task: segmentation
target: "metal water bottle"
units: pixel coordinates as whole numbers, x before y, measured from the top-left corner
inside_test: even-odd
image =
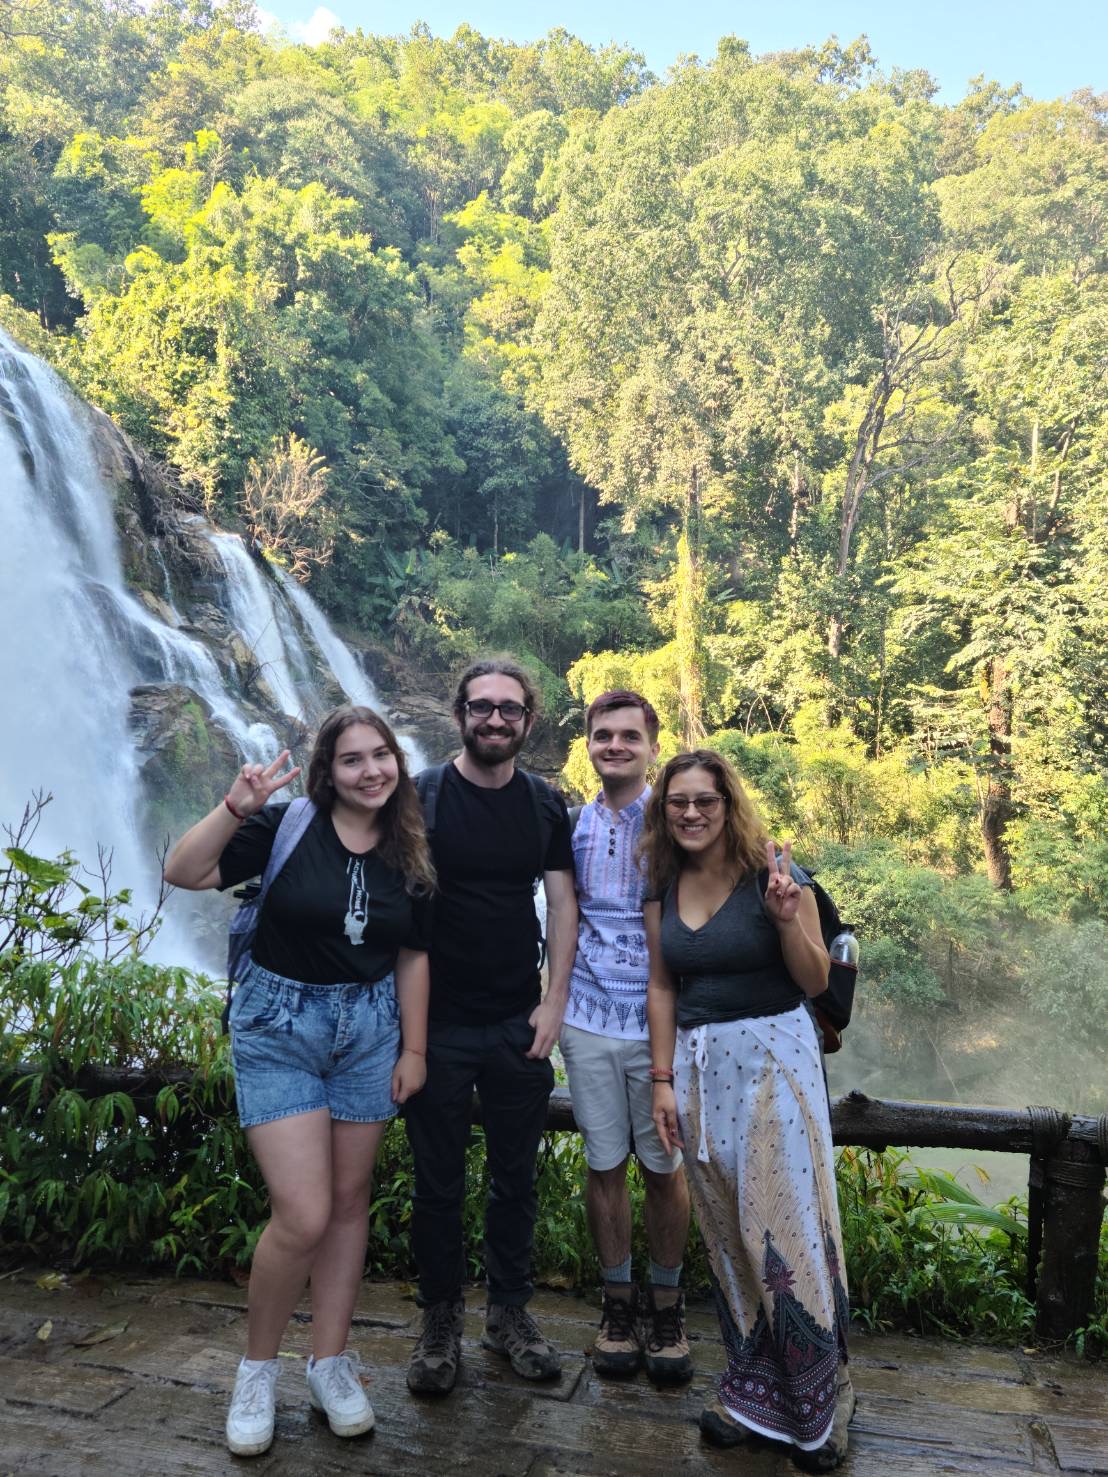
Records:
[[[839,963],[856,970],[858,966],[859,954],[859,944],[854,932],[854,926],[844,923],[841,931],[831,943],[829,951],[831,963]]]

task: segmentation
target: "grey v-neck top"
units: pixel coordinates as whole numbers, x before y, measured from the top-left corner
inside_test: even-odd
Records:
[[[662,901],[661,944],[664,961],[679,984],[676,1011],[677,1025],[683,1028],[789,1011],[804,1000],[804,993],[791,978],[786,967],[776,926],[764,910],[757,874],[740,882],[714,915],[699,929],[691,929],[677,914],[677,888],[671,884]],[[811,886],[811,880],[798,866],[791,866],[792,877],[802,886]]]

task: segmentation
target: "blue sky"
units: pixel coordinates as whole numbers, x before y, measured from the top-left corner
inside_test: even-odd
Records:
[[[865,33],[883,67],[925,67],[941,85],[941,100],[951,102],[963,96],[968,78],[981,72],[1005,85],[1020,81],[1028,94],[1041,98],[1063,95],[1081,86],[1108,92],[1108,0],[1054,0],[1047,4],[1018,0],[918,0],[913,5],[867,0],[761,0],[761,4],[725,4],[723,0],[649,7],[626,0],[533,0],[529,5],[512,0],[323,0],[260,0],[265,12],[277,18],[293,38],[317,42],[334,22],[375,32],[400,33],[422,19],[438,34],[449,35],[463,21],[486,34],[524,42],[560,25],[594,45],[617,40],[643,51],[651,68],[662,74],[681,52],[710,57],[720,35],[734,33],[749,41],[755,54],[817,43],[833,32],[844,42]]]

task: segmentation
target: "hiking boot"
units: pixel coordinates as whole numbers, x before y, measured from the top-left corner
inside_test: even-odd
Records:
[[[749,1443],[754,1439],[754,1433],[731,1414],[717,1397],[713,1402],[702,1411],[699,1420],[699,1429],[704,1439],[712,1446],[723,1449],[728,1449]]]
[[[311,1407],[326,1414],[331,1431],[337,1436],[350,1437],[361,1435],[374,1427],[374,1413],[358,1374],[356,1358],[347,1352],[318,1360],[310,1358],[307,1367],[307,1381]]]
[[[612,1294],[606,1285],[604,1290],[601,1321],[592,1352],[593,1367],[599,1375],[617,1377],[633,1375],[641,1366],[643,1357],[642,1341],[639,1327],[638,1288],[629,1283],[626,1298]]]
[[[831,1432],[826,1441],[818,1448],[809,1451],[793,1450],[793,1462],[803,1471],[820,1473],[835,1470],[843,1461],[848,1451],[849,1439],[848,1428],[856,1406],[856,1399],[848,1370],[844,1366],[840,1371]]]
[[[490,1303],[487,1308],[485,1333],[482,1339],[482,1346],[509,1359],[513,1370],[524,1379],[541,1380],[556,1378],[561,1372],[561,1359],[557,1350],[545,1339],[533,1317],[521,1306],[509,1306]]]
[[[652,1286],[647,1288],[647,1305],[645,1323],[645,1364],[649,1378],[658,1385],[686,1384],[693,1376],[693,1363],[686,1334],[684,1295],[679,1290],[673,1303],[659,1304],[656,1300],[656,1289]]]
[[[279,1359],[261,1361],[241,1360],[226,1421],[226,1440],[229,1451],[238,1456],[258,1455],[267,1451],[273,1440],[275,1411],[275,1392],[279,1369]]]
[[[408,1388],[415,1393],[446,1394],[454,1387],[461,1350],[461,1341],[464,1324],[464,1304],[461,1299],[431,1304],[424,1308],[422,1331],[411,1355],[407,1376]]]

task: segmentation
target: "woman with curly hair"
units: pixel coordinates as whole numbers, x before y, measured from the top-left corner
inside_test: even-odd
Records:
[[[734,1447],[760,1438],[788,1442],[799,1467],[826,1472],[843,1461],[854,1398],[846,1363],[847,1304],[828,1106],[816,1033],[805,1001],[827,989],[829,962],[809,877],[792,863],[789,843],[778,851],[728,761],[714,751],[696,750],[668,761],[647,805],[642,846],[649,867],[645,924],[650,956],[648,999],[655,1123],[666,1148],[684,1147],[692,1200],[710,1260],[727,1363],[715,1401],[701,1414],[701,1434],[714,1445]]]
[[[365,1256],[372,1171],[383,1130],[402,1104],[425,1085],[428,988],[426,906],[435,879],[421,809],[402,751],[388,723],[368,707],[346,706],[329,713],[321,725],[309,764],[306,801],[267,803],[299,774],[285,750],[271,765],[245,764],[220,804],[181,839],[165,861],[165,880],[186,889],[226,888],[264,874],[287,811],[295,846],[265,892],[249,962],[234,995],[229,1020],[239,1116],[269,1192],[271,1217],[256,1246],[250,1277],[247,1352],[239,1367],[226,1426],[228,1448],[236,1455],[258,1455],[272,1444],[280,1339],[307,1282],[311,1283],[313,1355],[307,1365],[308,1399],[341,1437],[371,1430],[375,1417],[346,1345]]]

